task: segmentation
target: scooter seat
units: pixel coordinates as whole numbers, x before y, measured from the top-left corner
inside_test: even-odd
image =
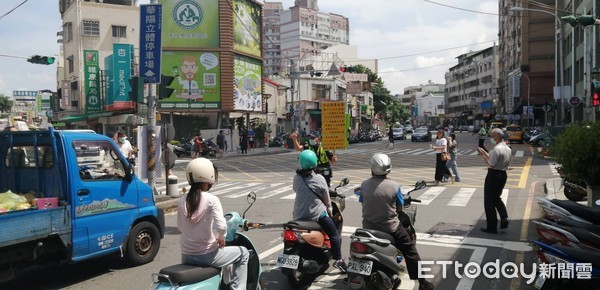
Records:
[[[600,225],[587,224],[585,223],[569,219],[561,219],[556,221],[560,225],[569,227],[580,228],[600,235]]]
[[[575,259],[581,262],[586,262],[591,263],[593,268],[600,268],[600,253],[593,251],[585,249],[575,248],[562,245],[553,245],[553,247]]]
[[[395,245],[395,239],[389,234],[385,232],[371,229],[360,228],[355,231],[355,234],[360,235],[361,230],[362,231],[367,232],[371,234],[375,237],[377,238],[389,240],[392,244],[393,245]]]
[[[583,205],[573,201],[567,200],[561,200],[553,199],[551,202],[558,206],[563,208],[569,212],[592,223],[596,225],[600,225],[600,208],[594,208]]]
[[[297,228],[301,229],[310,230],[321,231],[322,229],[320,225],[315,221],[299,220],[292,220],[294,221],[290,221],[285,224],[284,223],[284,228]]]
[[[168,275],[170,279],[162,276],[158,276],[158,280],[162,282],[169,283],[169,281],[174,284],[187,284],[200,282],[220,274],[220,269],[212,267],[202,267],[193,265],[177,264],[161,269],[159,273],[161,274]]]
[[[571,227],[573,228],[569,228],[569,231],[576,237],[580,240],[584,242],[592,245],[597,248],[600,248],[600,236],[596,234],[591,233],[585,229],[577,228]]]

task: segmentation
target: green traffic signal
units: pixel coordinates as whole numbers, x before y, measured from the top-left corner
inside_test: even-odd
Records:
[[[161,81],[159,85],[158,96],[159,100],[163,99],[167,99],[171,97],[175,90],[169,87],[174,80],[175,78],[176,77],[163,75],[161,73]]]
[[[50,65],[53,64],[55,62],[55,58],[46,56],[34,55],[35,56],[31,56],[27,61],[34,64]]]
[[[583,15],[576,18],[580,25],[586,26],[593,25],[597,23],[597,22],[596,18],[592,15]]]
[[[562,20],[569,24],[573,27],[576,27],[579,23],[577,19],[574,15],[570,15],[566,16],[560,17],[561,19]]]

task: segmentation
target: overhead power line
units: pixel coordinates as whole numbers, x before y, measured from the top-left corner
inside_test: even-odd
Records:
[[[30,0],[24,0],[23,2],[18,5],[14,8],[10,10],[6,13],[1,16],[0,15],[0,20],[11,13],[18,8]]]

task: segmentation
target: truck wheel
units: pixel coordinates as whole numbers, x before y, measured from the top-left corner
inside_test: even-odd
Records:
[[[126,257],[129,263],[136,265],[140,265],[145,264],[153,260],[157,254],[160,247],[160,233],[157,227],[151,222],[144,221],[136,225],[131,229],[128,240],[126,250]]]

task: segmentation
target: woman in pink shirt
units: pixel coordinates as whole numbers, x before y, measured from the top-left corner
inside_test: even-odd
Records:
[[[178,216],[177,221],[181,236],[180,240],[183,264],[202,266],[206,267],[210,266],[218,268],[233,264],[233,271],[232,280],[230,285],[231,289],[246,289],[247,273],[249,253],[245,247],[233,246],[225,246],[226,224],[222,207],[219,199],[208,192],[218,177],[218,171],[211,161],[205,158],[196,158],[191,161],[186,168],[186,176],[191,188],[189,192],[181,198],[178,207]]]

